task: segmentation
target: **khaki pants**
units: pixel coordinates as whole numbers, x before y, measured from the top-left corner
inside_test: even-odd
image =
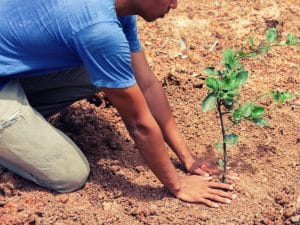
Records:
[[[92,85],[89,80],[85,70],[83,67],[50,74],[44,76],[11,80],[0,92],[0,164],[13,172],[42,186],[62,193],[73,191],[81,187],[85,183],[89,173],[89,165],[86,158],[72,140],[60,131],[47,122],[44,118],[62,109],[75,101],[83,98],[100,91]]]

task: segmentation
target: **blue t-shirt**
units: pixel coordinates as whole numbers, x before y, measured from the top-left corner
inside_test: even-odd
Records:
[[[3,86],[6,80],[13,77],[41,75],[51,72],[79,66],[84,64],[88,71],[91,81],[95,86],[100,87],[122,88],[132,86],[136,81],[132,70],[131,63],[130,52],[137,52],[142,48],[137,33],[136,16],[131,16],[117,17],[115,9],[115,0],[6,0],[1,0],[0,15],[0,86]]]

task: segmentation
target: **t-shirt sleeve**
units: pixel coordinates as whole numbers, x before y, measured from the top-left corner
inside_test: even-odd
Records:
[[[137,52],[141,50],[142,48],[141,43],[138,36],[137,19],[137,17],[135,16],[121,16],[123,17],[118,17],[124,32],[129,43],[131,53],[132,52]]]
[[[72,39],[74,47],[85,65],[89,74],[92,83],[97,87],[120,88],[132,87],[136,82],[131,64],[130,47],[123,31],[117,22],[106,22],[93,25],[77,33]]]

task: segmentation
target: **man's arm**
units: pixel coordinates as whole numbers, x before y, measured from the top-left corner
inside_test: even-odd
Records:
[[[131,53],[132,63],[133,68],[136,76],[137,81],[144,95],[150,110],[152,114],[156,120],[162,132],[164,139],[166,142],[176,154],[180,160],[184,163],[187,168],[188,164],[194,162],[193,156],[189,149],[188,149],[182,136],[181,135],[173,117],[167,98],[160,84],[150,68],[147,61],[143,51],[135,53]]]
[[[134,140],[137,147],[146,163],[158,178],[172,193],[176,193],[180,188],[179,178],[177,173],[168,156],[159,127],[150,112],[143,96],[137,84],[132,87],[120,89],[115,89],[107,88],[103,90],[117,109],[121,116],[125,124],[127,129]]]
[[[117,109],[121,116],[127,128],[134,140],[141,155],[151,170],[164,185],[178,198],[184,201],[202,203],[212,207],[218,207],[215,202],[229,203],[235,196],[222,190],[232,190],[231,186],[227,184],[209,182],[208,180],[198,176],[179,176],[169,158],[159,126],[153,117],[150,111],[142,93],[138,85],[135,85],[129,88],[122,88],[118,89],[110,88],[104,88],[104,91]]]

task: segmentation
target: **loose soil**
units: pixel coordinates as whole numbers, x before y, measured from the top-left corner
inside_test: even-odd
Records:
[[[223,205],[218,209],[212,209],[201,205],[185,203],[174,198],[158,181],[141,159],[116,110],[101,92],[89,99],[75,103],[63,112],[51,118],[50,122],[71,137],[87,156],[91,166],[91,173],[85,186],[77,192],[60,195],[37,186],[5,170],[0,170],[0,224],[90,224],[131,225],[150,224],[173,225],[218,224],[235,225],[244,224],[248,225],[299,224],[300,186],[300,49],[295,47],[276,47],[266,54],[254,59],[248,59],[243,62],[247,70],[251,71],[250,80],[243,88],[243,101],[257,97],[265,91],[273,89],[288,90],[299,94],[287,106],[266,113],[271,125],[267,128],[259,128],[249,123],[244,123],[232,129],[241,136],[239,144],[229,150],[229,163],[233,171],[239,173],[241,181],[234,185],[239,198],[228,205]],[[177,10],[171,12],[165,18],[152,23],[146,23],[139,18],[140,35],[151,66],[166,92],[179,127],[189,146],[195,154],[204,159],[215,161],[218,156],[212,144],[220,138],[220,125],[215,112],[201,113],[200,104],[208,91],[203,87],[204,79],[203,68],[218,65],[221,58],[221,51],[229,47],[240,48],[246,44],[250,35],[256,40],[262,40],[267,28],[276,27],[283,38],[289,31],[300,36],[300,0],[243,0],[239,1],[219,0],[181,0]],[[183,167],[171,151],[170,156],[179,172],[183,174]],[[273,108],[272,103],[266,99],[263,103],[268,110]]]

